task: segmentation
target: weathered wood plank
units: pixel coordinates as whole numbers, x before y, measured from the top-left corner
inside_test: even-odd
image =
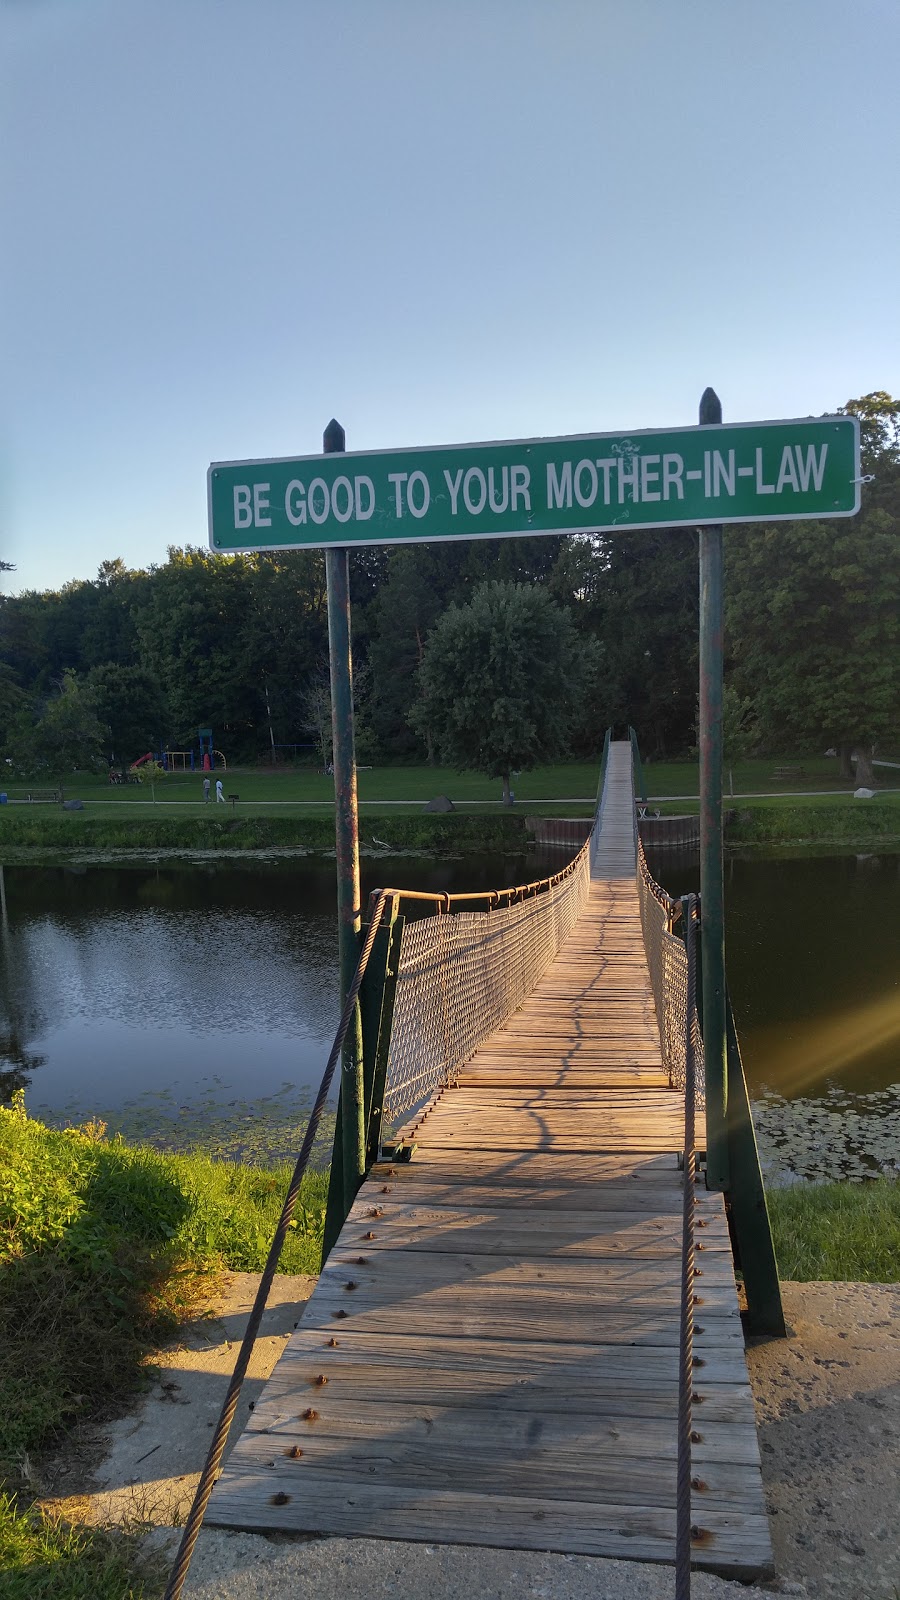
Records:
[[[358,1390],[361,1398],[381,1399],[393,1393],[420,1402],[423,1397],[415,1385],[432,1379],[439,1387],[427,1393],[437,1402],[491,1393],[491,1405],[499,1405],[503,1396],[529,1404],[529,1396],[552,1398],[554,1406],[588,1407],[602,1410],[609,1402],[612,1416],[621,1414],[614,1401],[622,1392],[663,1392],[675,1403],[678,1368],[678,1351],[664,1347],[634,1347],[591,1341],[585,1343],[535,1340],[521,1335],[510,1341],[453,1338],[433,1331],[424,1337],[405,1333],[369,1334],[347,1326],[334,1330],[329,1322],[328,1328],[301,1327],[295,1332],[269,1386],[275,1393],[280,1374],[295,1363],[302,1376],[290,1383],[316,1387],[323,1371],[331,1382],[355,1384],[360,1371],[381,1373],[375,1393]],[[701,1406],[723,1387],[751,1399],[742,1345],[719,1346],[707,1339],[695,1384]],[[267,1400],[254,1412],[255,1426],[266,1413]]]
[[[635,891],[630,757],[615,755],[603,833],[586,911],[554,964],[519,1010],[461,1069],[457,1086],[440,1092],[397,1133],[415,1152],[410,1162],[380,1163],[366,1181],[290,1344],[213,1494],[208,1520],[215,1525],[427,1539],[669,1560],[673,1558],[681,1239],[683,1104],[664,1074]],[[694,1446],[696,1563],[749,1577],[770,1566],[754,1420],[722,1197],[698,1186]]]
[[[548,1419],[537,1413],[514,1418],[504,1413],[401,1407],[394,1423],[387,1405],[364,1407],[357,1427],[348,1404],[339,1423],[324,1411],[315,1423],[296,1421],[267,1433],[248,1432],[236,1448],[236,1467],[272,1472],[293,1480],[297,1494],[320,1469],[352,1481],[379,1474],[398,1487],[451,1490],[464,1481],[470,1492],[543,1497],[548,1503],[576,1497],[604,1501],[618,1496],[634,1506],[674,1505],[676,1490],[675,1451],[663,1459],[639,1449],[641,1425],[659,1434],[675,1430],[638,1419],[632,1429],[625,1420],[587,1419],[596,1426],[574,1429],[574,1418]],[[758,1464],[751,1453],[746,1462],[703,1456],[697,1446],[697,1469],[706,1487],[695,1496],[702,1508],[764,1514],[764,1501]],[[720,1428],[725,1438],[755,1446],[755,1429]],[[495,1438],[486,1431],[496,1426]]]
[[[440,1542],[452,1537],[452,1542],[507,1548],[549,1550],[657,1562],[673,1561],[675,1521],[673,1509],[575,1501],[546,1503],[542,1498],[400,1488],[371,1477],[350,1483],[322,1469],[302,1477],[302,1493],[295,1473],[273,1469],[264,1474],[240,1471],[236,1451],[213,1493],[206,1521],[209,1526],[316,1532]],[[702,1514],[703,1538],[695,1543],[694,1565],[730,1572],[737,1577],[758,1575],[771,1569],[771,1555],[766,1518],[760,1515],[711,1511]]]
[[[489,1396],[476,1405],[456,1399],[453,1403],[414,1403],[405,1395],[382,1394],[378,1399],[366,1401],[329,1381],[327,1387],[318,1386],[314,1418],[306,1417],[307,1406],[253,1428],[254,1436],[285,1436],[312,1441],[323,1436],[355,1442],[387,1443],[394,1449],[431,1440],[446,1463],[455,1449],[478,1453],[485,1462],[516,1453],[581,1456],[587,1451],[616,1461],[634,1459],[662,1464],[676,1462],[678,1441],[670,1419],[653,1416],[626,1418],[597,1412],[560,1416],[554,1409],[526,1407],[521,1412],[494,1406]],[[698,1426],[693,1455],[697,1461],[759,1465],[759,1447],[751,1409],[739,1421]]]

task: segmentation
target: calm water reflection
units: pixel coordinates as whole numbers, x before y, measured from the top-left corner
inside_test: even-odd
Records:
[[[755,854],[725,861],[727,967],[738,1029],[751,1093],[773,1088],[789,1098],[823,1093],[831,1083],[863,1095],[900,1081],[900,858],[899,854],[761,858]],[[652,857],[651,868],[671,894],[699,889],[699,871],[693,853],[660,850]]]
[[[146,1131],[150,1117],[184,1119],[185,1113],[279,1098],[284,1109],[303,1106],[309,1086],[317,1085],[339,1013],[333,864],[284,861],[276,863],[94,867],[7,867],[3,873],[0,1086],[7,1093],[22,1083],[31,1112],[57,1120],[102,1116],[113,1126]],[[364,895],[377,883],[440,890],[473,890],[556,870],[560,858],[525,857],[437,862],[386,858],[364,864]]]
[[[250,1106],[297,1115],[319,1076],[338,1015],[333,864],[285,861],[247,864],[6,868],[3,874],[0,1089],[24,1083],[30,1110],[57,1121],[101,1115],[114,1127],[148,1134],[165,1124],[241,1116]],[[729,976],[752,1095],[774,1089],[791,1100],[828,1095],[830,1087],[865,1095],[900,1083],[900,855],[762,859],[755,856],[726,863]],[[406,858],[364,863],[365,892],[376,883],[461,891],[523,880],[558,868],[560,855],[538,857],[431,862]],[[651,865],[673,894],[697,887],[696,864],[682,853],[658,852]]]

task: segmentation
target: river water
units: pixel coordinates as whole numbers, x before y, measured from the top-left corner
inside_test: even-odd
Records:
[[[102,1117],[110,1129],[176,1146],[198,1142],[223,1153],[262,1156],[291,1153],[338,1017],[334,869],[330,862],[288,859],[275,862],[161,862],[150,865],[5,867],[0,902],[3,965],[0,989],[0,1082],[6,1094],[21,1084],[31,1113],[59,1123]],[[726,865],[728,973],[747,1074],[767,1165],[773,1175],[858,1176],[873,1170],[895,1170],[900,1142],[900,855],[733,858]],[[558,856],[433,862],[391,857],[364,863],[364,892],[376,884],[460,891],[522,881],[558,867]],[[659,851],[651,865],[672,894],[696,888],[696,863],[688,854]]]

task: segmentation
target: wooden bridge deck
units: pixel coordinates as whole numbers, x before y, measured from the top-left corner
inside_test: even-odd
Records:
[[[358,1535],[567,1551],[659,1562],[674,1558],[681,1211],[682,1101],[663,1073],[635,887],[630,754],[613,744],[609,794],[588,905],[560,955],[520,1010],[479,1049],[460,1075],[404,1132],[417,1143],[413,1161],[372,1169],[288,1347],[213,1493],[207,1521],[216,1526]],[[721,1196],[697,1190],[702,1274],[697,1280],[693,1523],[696,1564],[743,1577],[771,1569],[771,1553],[729,1241]]]

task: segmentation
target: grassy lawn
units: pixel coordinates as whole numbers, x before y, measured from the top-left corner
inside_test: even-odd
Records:
[[[435,795],[446,794],[458,809],[475,813],[501,806],[501,784],[472,773],[461,774],[444,767],[362,767],[358,774],[361,813],[375,817],[407,808],[416,812]],[[233,768],[220,774],[226,795],[239,795],[238,809],[245,815],[298,807],[326,814],[334,805],[333,780],[311,768],[299,767],[276,770]],[[176,806],[186,814],[216,811],[215,799],[205,806],[202,797],[202,773],[167,775],[155,788],[155,803],[145,785],[112,786],[102,777],[85,773],[69,774],[64,781],[65,797],[82,799],[86,807],[107,813],[124,806],[137,816]],[[810,794],[811,804],[816,790],[830,791],[830,798],[852,795],[852,786],[840,780],[838,759],[799,760],[778,756],[735,764],[732,772],[735,795],[764,795],[774,804],[789,802],[795,794]],[[596,793],[600,763],[584,762],[549,765],[513,778],[516,800],[529,808],[548,805],[565,810],[574,801],[576,815],[591,809]],[[695,762],[644,763],[644,774],[648,797],[683,797],[687,801],[698,796],[698,768]],[[881,768],[877,779],[885,791],[900,797],[900,770]],[[779,766],[800,765],[804,776],[781,781],[773,775]],[[726,798],[730,798],[729,775],[726,770]],[[11,793],[25,785],[9,783]]]
[[[780,1275],[784,1280],[895,1283],[900,1281],[900,1182],[886,1177],[861,1183],[797,1184],[788,1188],[769,1190],[768,1199]]]

